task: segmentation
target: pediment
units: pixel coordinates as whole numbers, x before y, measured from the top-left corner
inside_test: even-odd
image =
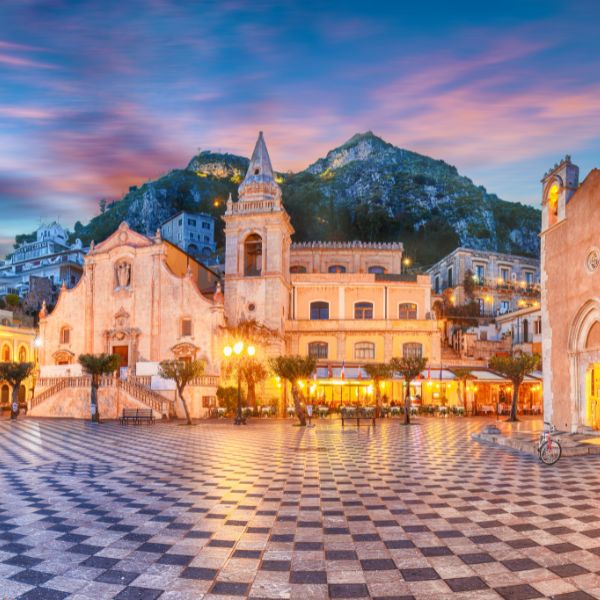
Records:
[[[126,222],[122,222],[118,229],[105,240],[95,246],[90,252],[92,254],[107,253],[116,248],[124,246],[139,248],[148,247],[154,244],[153,240],[131,229]]]

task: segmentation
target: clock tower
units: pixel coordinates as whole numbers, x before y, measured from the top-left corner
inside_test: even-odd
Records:
[[[260,133],[252,155],[247,173],[238,190],[239,199],[236,203],[229,198],[225,215],[225,314],[229,325],[235,325],[244,320],[254,320],[283,335],[285,320],[289,318],[290,293],[290,248],[293,229],[288,215],[283,206],[281,189],[275,180],[263,133]]]

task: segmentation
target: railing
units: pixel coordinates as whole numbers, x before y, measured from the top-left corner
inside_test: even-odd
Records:
[[[52,396],[64,389],[68,387],[68,381],[65,377],[62,380],[56,383],[39,394],[33,397],[30,402],[31,408],[34,408]]]
[[[174,402],[155,392],[137,383],[130,381],[116,379],[117,387],[119,387],[126,391],[129,395],[142,402],[160,414],[165,414],[169,416],[174,412]]]
[[[280,202],[277,200],[243,200],[231,204],[231,209],[227,211],[230,214],[234,214],[258,212],[271,212],[280,209]]]

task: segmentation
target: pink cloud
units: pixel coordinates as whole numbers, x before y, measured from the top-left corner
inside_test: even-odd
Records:
[[[0,64],[4,64],[13,67],[41,68],[44,69],[56,69],[56,66],[51,64],[38,61],[27,58],[20,57],[9,54],[3,53],[0,56]]]

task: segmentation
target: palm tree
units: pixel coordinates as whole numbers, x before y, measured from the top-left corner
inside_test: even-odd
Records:
[[[22,382],[32,374],[34,367],[34,363],[27,363],[5,362],[0,364],[0,381],[5,381],[12,386],[12,394],[11,419],[16,419],[19,413],[19,390]]]
[[[452,370],[458,382],[459,399],[466,414],[466,384],[468,380],[472,377],[471,373],[469,369],[461,368],[456,368]]]
[[[244,319],[234,326],[222,326],[221,330],[224,336],[236,341],[244,341],[245,345],[263,346],[267,346],[275,340],[279,338],[277,332],[260,323],[254,319]],[[255,386],[262,381],[268,376],[268,371],[263,363],[259,361],[256,357],[250,357],[244,361],[244,367],[240,372],[241,377],[245,380],[247,388],[247,402],[249,406],[256,407],[256,397]],[[232,364],[224,370],[231,372]],[[242,366],[241,362],[236,369]]]
[[[299,381],[310,378],[316,367],[316,359],[309,356],[303,356],[279,356],[274,358],[269,361],[272,370],[274,374],[285,380],[290,382],[294,403],[295,411],[301,426],[306,426],[306,414],[301,402],[303,400],[299,385]]]
[[[120,357],[115,354],[103,354],[83,354],[78,357],[78,361],[82,367],[83,371],[91,376],[91,416],[92,422],[100,422],[100,418],[98,406],[98,389],[100,385],[101,377],[112,373],[118,369],[120,362]]]
[[[201,377],[204,372],[204,362],[200,360],[187,361],[177,360],[166,360],[159,363],[159,373],[162,378],[174,380],[179,398],[182,403],[186,417],[186,423],[191,426],[192,422],[186,401],[183,394],[186,387],[195,378]]]
[[[526,375],[537,369],[540,363],[540,356],[537,354],[530,354],[521,352],[517,352],[509,356],[495,356],[491,358],[489,364],[490,368],[502,374],[512,382],[513,386],[513,393],[510,416],[508,420],[512,422],[518,421],[517,414],[517,407],[520,387]]]
[[[380,386],[381,382],[391,378],[392,370],[389,364],[385,363],[370,363],[363,366],[364,370],[373,381],[375,388],[376,412],[376,416],[380,416],[381,404],[381,393]]]
[[[427,359],[422,357],[414,356],[408,356],[410,357],[395,358],[391,358],[390,365],[393,371],[401,374],[406,382],[407,389],[406,389],[404,413],[405,413],[404,422],[406,425],[410,424],[410,386],[412,382],[424,369],[427,363]]]

